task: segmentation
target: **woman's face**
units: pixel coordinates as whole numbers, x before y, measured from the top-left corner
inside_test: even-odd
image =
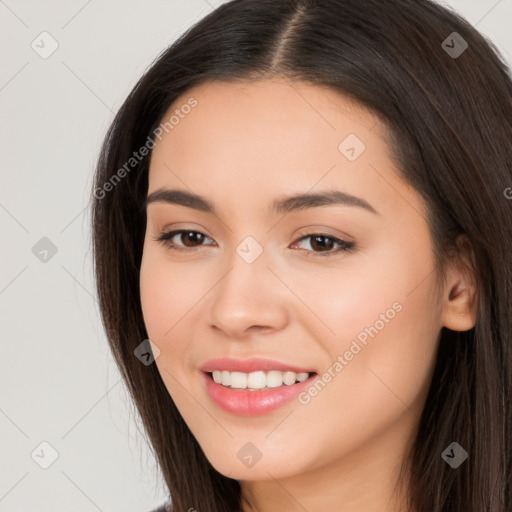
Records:
[[[383,470],[397,464],[418,423],[432,375],[443,310],[442,292],[436,292],[433,254],[424,204],[419,195],[398,177],[380,121],[346,98],[329,90],[304,83],[271,81],[242,84],[212,83],[194,88],[175,101],[162,122],[174,115],[152,151],[148,193],[173,189],[184,193],[154,196],[147,206],[147,223],[140,277],[142,308],[149,338],[160,351],[155,363],[175,404],[212,465],[223,474],[242,480],[280,479],[308,473],[361,466]],[[200,196],[211,205],[211,212],[197,200],[182,201],[187,193]],[[186,230],[161,242],[155,239],[174,230]],[[216,379],[232,383],[235,389],[212,380],[214,370]],[[298,195],[315,195],[316,199],[288,199]]]

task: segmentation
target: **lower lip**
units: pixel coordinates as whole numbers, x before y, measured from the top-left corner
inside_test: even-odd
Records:
[[[290,385],[285,385],[275,388],[257,391],[249,391],[245,389],[234,389],[218,384],[214,381],[209,373],[202,372],[203,377],[208,395],[219,407],[228,412],[243,416],[256,416],[264,414],[277,409],[292,401],[295,397],[311,385],[312,380],[318,375],[314,374],[304,381]]]

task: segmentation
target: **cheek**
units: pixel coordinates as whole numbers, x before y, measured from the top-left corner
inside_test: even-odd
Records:
[[[415,317],[415,325],[420,326],[422,322],[431,322],[436,315],[429,297],[432,284],[432,277],[428,277],[434,265],[427,257],[422,262],[416,254],[401,249],[398,243],[394,242],[380,247],[367,254],[354,254],[328,265],[314,265],[309,263],[306,269],[305,264],[283,265],[279,270],[279,275],[298,297],[297,307],[290,312],[297,315],[296,320],[314,332],[316,336],[331,340],[336,349],[343,349],[343,340],[350,340],[358,336],[363,340],[369,336],[367,330],[374,325],[379,332],[386,330],[391,323],[401,324],[408,315]],[[413,326],[401,326],[407,331]]]
[[[354,414],[363,407],[369,415],[380,410],[384,418],[390,410],[395,413],[406,404],[420,404],[431,378],[440,330],[441,302],[434,297],[434,263],[426,246],[422,257],[415,252],[397,243],[367,257],[355,258],[352,265],[347,258],[345,267],[304,274],[295,279],[296,289],[308,299],[307,304],[316,316],[308,315],[307,328],[314,333],[329,356],[329,366],[323,369],[335,375],[326,386],[331,399],[352,408]],[[343,366],[334,366],[339,356],[343,356]],[[323,399],[317,400],[319,406]]]
[[[322,336],[322,342],[329,355],[329,361],[320,374],[321,383],[310,387],[301,398],[295,421],[311,431],[312,450],[320,455],[318,461],[329,460],[333,453],[342,454],[352,446],[363,445],[393,425],[410,425],[420,417],[430,382],[435,360],[438,331],[433,321],[436,314],[435,306],[428,310],[431,283],[419,287],[410,295],[405,280],[391,292],[384,287],[380,289],[371,283],[347,282],[350,286],[345,298],[339,299],[337,308],[326,300],[325,304],[331,306],[331,324],[336,332],[336,336]],[[290,433],[283,429],[279,441],[285,442]],[[310,418],[323,418],[322,422],[310,425]],[[336,424],[336,436],[330,434],[332,424]],[[329,439],[329,444],[325,443],[322,439]]]
[[[200,274],[189,270],[185,272],[175,263],[170,262],[165,256],[165,252],[151,248],[144,248],[140,272],[140,286],[141,306],[148,335],[153,337],[156,341],[170,339],[179,328],[181,323],[186,322],[186,316],[200,297],[207,291],[208,282],[203,279]]]
[[[187,323],[191,309],[205,292],[201,290],[200,280],[197,276],[190,278],[190,274],[180,271],[179,265],[173,264],[166,257],[165,252],[145,247],[140,270],[140,296],[144,322],[149,339],[160,349],[160,354],[155,361],[161,376],[170,395],[182,413],[191,410],[191,402],[182,385],[186,378],[184,364],[187,360],[187,351],[186,334],[190,331]],[[199,416],[200,411],[194,411]],[[189,417],[194,415],[189,413]]]
[[[169,312],[173,310],[173,304],[168,302],[173,298],[165,278],[162,265],[145,250],[142,259],[140,273],[140,285],[141,305],[146,329],[150,338],[155,340],[160,339],[167,329],[171,328]]]

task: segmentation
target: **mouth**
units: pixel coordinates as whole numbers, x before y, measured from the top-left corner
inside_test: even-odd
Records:
[[[302,392],[310,386],[318,375],[316,372],[267,371],[257,371],[249,373],[214,370],[210,372],[201,372],[206,392],[213,403],[224,411],[235,415],[247,417],[267,414],[288,404]]]

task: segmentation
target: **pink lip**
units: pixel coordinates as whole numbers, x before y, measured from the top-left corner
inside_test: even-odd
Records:
[[[307,388],[317,376],[317,373],[302,382],[275,388],[256,391],[250,391],[242,389],[232,389],[216,383],[209,373],[200,373],[207,391],[207,393],[213,402],[214,402],[225,411],[242,416],[258,416],[272,411],[292,401],[296,396]]]
[[[316,370],[309,368],[303,368],[286,364],[273,360],[262,358],[238,359],[224,357],[210,360],[203,364],[200,368],[201,371],[210,373],[216,370],[223,371],[250,373],[257,371],[269,371],[273,370],[282,371],[291,371],[297,373],[312,373]]]

